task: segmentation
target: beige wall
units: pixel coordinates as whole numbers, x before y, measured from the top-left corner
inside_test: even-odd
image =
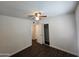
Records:
[[[36,24],[33,24],[32,27],[32,39],[35,40],[36,38]]]
[[[44,24],[39,23],[37,24],[36,25],[36,34],[37,42],[41,44],[45,43],[44,42]]]

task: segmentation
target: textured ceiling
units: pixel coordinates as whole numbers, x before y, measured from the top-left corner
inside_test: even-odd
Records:
[[[23,18],[27,18],[27,16],[31,13],[35,11],[42,11],[46,14],[47,14],[48,17],[52,16],[53,17],[59,15],[68,13],[73,12],[74,12],[75,8],[76,8],[77,2],[73,1],[59,1],[61,2],[55,1],[57,2],[53,1],[51,2],[50,0],[49,2],[43,1],[9,1],[11,2],[7,1],[0,1],[0,14],[10,16]]]

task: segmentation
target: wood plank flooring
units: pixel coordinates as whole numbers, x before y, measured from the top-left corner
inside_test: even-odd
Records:
[[[10,56],[13,57],[76,57],[76,56],[65,52],[54,48],[52,48],[48,46],[39,44],[35,41],[33,41],[32,46],[27,48],[20,52],[16,53],[17,54]]]

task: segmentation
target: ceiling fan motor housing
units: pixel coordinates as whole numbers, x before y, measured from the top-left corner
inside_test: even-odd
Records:
[[[36,18],[37,17],[41,16],[41,12],[37,12],[39,13],[35,13]]]

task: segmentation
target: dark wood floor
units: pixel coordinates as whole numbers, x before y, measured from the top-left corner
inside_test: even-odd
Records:
[[[65,52],[54,48],[52,48],[48,46],[39,44],[35,41],[33,41],[32,46],[28,48],[27,48],[20,52],[15,54],[16,55],[10,56],[13,57],[76,57],[76,56]]]

